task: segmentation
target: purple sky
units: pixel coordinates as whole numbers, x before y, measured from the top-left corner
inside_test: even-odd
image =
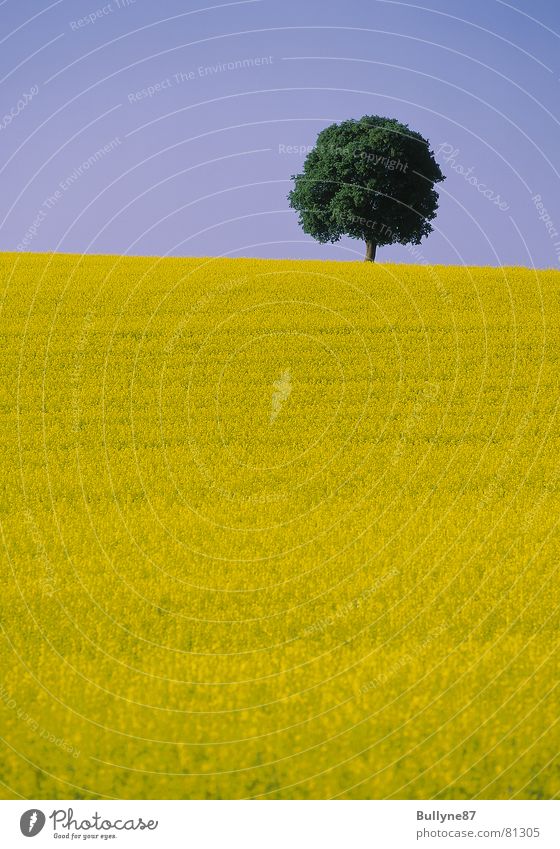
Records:
[[[324,247],[303,234],[286,199],[291,175],[301,170],[305,148],[327,124],[372,113],[395,117],[427,136],[448,179],[440,187],[440,208],[433,232],[415,257],[403,246],[384,247],[377,253],[380,261],[560,267],[560,3],[556,0],[424,0],[425,5],[384,0],[253,0],[205,7],[205,2],[130,0],[3,0],[0,4],[0,82],[1,249],[125,254],[220,255],[352,260],[362,256],[363,244],[349,239]]]

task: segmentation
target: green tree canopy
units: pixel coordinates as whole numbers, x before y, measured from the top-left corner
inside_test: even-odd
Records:
[[[425,138],[397,120],[378,116],[365,116],[358,120],[348,120],[328,127],[319,134],[316,145],[306,158],[302,173],[293,176],[294,187],[288,196],[291,207],[299,213],[299,221],[304,231],[320,242],[337,242],[343,235],[366,241],[366,260],[374,260],[377,246],[410,243],[417,244],[432,231],[431,221],[435,218],[439,197],[433,185],[445,179]]]

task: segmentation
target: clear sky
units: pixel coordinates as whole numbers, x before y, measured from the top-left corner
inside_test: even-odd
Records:
[[[560,268],[560,7],[558,0],[425,0],[421,3],[378,0],[254,0],[207,5],[206,0],[55,0],[3,0],[0,4],[0,250],[16,250],[165,255],[222,255],[353,260],[363,254],[363,244],[346,239],[334,245],[319,245],[302,232],[286,199],[291,175],[301,170],[306,149],[327,124],[372,113],[395,117],[427,136],[447,179],[440,187],[440,207],[434,230],[416,257],[402,246],[381,248],[379,261],[512,265]]]

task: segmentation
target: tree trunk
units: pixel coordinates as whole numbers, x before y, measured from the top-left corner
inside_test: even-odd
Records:
[[[366,243],[366,254],[363,260],[367,262],[369,261],[374,262],[375,260],[377,244],[369,239]]]

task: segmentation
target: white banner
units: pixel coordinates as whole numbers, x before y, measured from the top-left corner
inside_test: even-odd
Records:
[[[4,847],[59,845],[112,845],[120,847],[194,847],[203,849],[317,849],[355,849],[459,846],[464,847],[534,847],[538,849],[558,849],[560,845],[560,801],[480,801],[474,802],[360,801],[61,801],[4,801],[0,803],[1,842]]]

